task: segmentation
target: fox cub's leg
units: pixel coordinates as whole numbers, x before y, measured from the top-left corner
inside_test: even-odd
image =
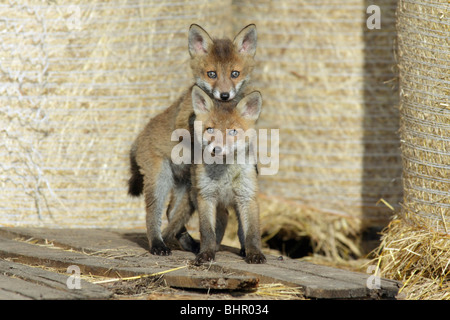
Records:
[[[199,216],[200,234],[200,251],[195,260],[195,264],[199,264],[210,261],[214,260],[216,251],[217,242],[215,226],[216,224],[216,206],[215,202],[209,199],[205,199],[199,194],[197,198],[197,207]]]
[[[229,214],[228,210],[224,207],[220,205],[219,205],[216,210],[216,226],[215,230],[216,234],[216,241],[217,247],[216,245],[216,250],[219,250],[220,246],[221,243],[227,226]]]
[[[163,232],[163,238],[166,243],[177,243],[181,246],[183,250],[190,251],[195,253],[199,253],[199,244],[190,236],[185,227],[194,211],[193,203],[190,200],[188,188],[186,185],[178,185],[174,188],[167,213],[169,223],[167,227]]]
[[[169,223],[167,227],[163,232],[163,238],[165,243],[176,243],[182,246],[180,247],[184,250],[198,253],[200,249],[199,243],[191,237],[185,227],[195,210],[193,204],[185,193],[181,198],[177,198],[181,195],[176,187],[174,192],[172,195],[167,213]],[[229,214],[227,209],[222,206],[218,206],[216,213],[216,250],[218,250],[222,241],[227,224]]]
[[[245,261],[248,263],[265,263],[266,259],[264,255],[261,251],[261,239],[259,227],[259,208],[256,200],[252,199],[246,201],[238,201],[236,208],[239,220],[239,237],[241,244],[241,255],[245,256]]]
[[[240,255],[243,257],[245,257],[245,237],[241,220],[240,216],[239,211],[236,207],[235,209],[238,220],[238,236],[239,242],[241,246]]]
[[[163,211],[165,207],[166,198],[173,187],[173,175],[169,164],[165,160],[150,166],[153,173],[158,172],[158,174],[144,174],[144,190],[146,209],[146,216],[147,234],[150,245],[150,253],[158,255],[170,255],[171,253],[170,249],[164,243],[161,233],[161,224]]]
[[[169,240],[173,241],[176,237],[178,233],[183,232],[184,226],[188,221],[190,217],[191,212],[190,207],[192,206],[189,199],[188,186],[180,184],[179,185],[175,185],[172,191],[170,201],[167,210],[167,217],[169,224],[163,232],[163,238],[166,242]]]

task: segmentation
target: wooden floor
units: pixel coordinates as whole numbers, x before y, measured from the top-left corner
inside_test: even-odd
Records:
[[[370,274],[358,273],[291,259],[285,257],[267,256],[267,263],[262,265],[249,265],[237,254],[239,250],[234,248],[226,248],[218,253],[214,263],[198,267],[191,264],[195,254],[174,250],[171,256],[154,256],[149,253],[144,231],[83,229],[7,228],[0,228],[0,299],[112,299],[136,297],[162,299],[198,299],[231,298],[235,297],[257,299],[270,299],[271,295],[258,295],[260,288],[270,287],[275,284],[293,289],[294,294],[288,296],[302,299],[395,299],[401,284],[393,280],[380,279],[378,288],[369,289],[372,279]],[[79,269],[82,276],[79,283],[75,275],[67,272],[69,265]],[[105,279],[101,284],[86,280],[88,275]],[[136,280],[108,281],[108,278],[124,278],[139,276]],[[139,296],[138,292],[146,292]]]

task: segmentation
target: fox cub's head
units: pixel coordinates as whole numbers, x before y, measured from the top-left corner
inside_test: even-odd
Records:
[[[255,124],[259,117],[261,111],[262,101],[262,95],[257,91],[252,92],[244,97],[238,102],[221,102],[211,98],[201,89],[195,85],[192,90],[192,102],[195,115],[195,121],[194,133],[196,141],[202,145],[204,150],[215,156],[223,156],[232,155],[237,151],[247,152],[250,143],[256,137]]]
[[[249,79],[254,65],[254,57],[256,49],[257,37],[256,26],[253,24],[249,25],[240,31],[233,41],[229,39],[212,39],[204,29],[194,23],[190,28],[188,40],[189,44],[189,52],[191,56],[191,66],[196,83],[211,96],[218,100],[227,101],[233,99]]]

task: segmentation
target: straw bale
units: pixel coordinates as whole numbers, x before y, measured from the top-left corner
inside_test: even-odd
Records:
[[[432,3],[425,1],[400,0],[398,7],[398,31],[400,82],[401,147],[403,167],[404,200],[403,209],[384,232],[383,239],[379,251],[378,261],[383,275],[402,280],[404,284],[404,291],[409,299],[450,299],[450,131],[450,89],[450,48],[448,40],[450,36],[450,25],[449,6],[447,1],[437,1]]]
[[[368,1],[354,0],[334,2],[320,0],[284,1],[233,1],[234,26],[252,22],[258,26],[257,65],[255,69],[254,86],[261,90],[264,100],[259,126],[280,129],[280,154],[278,175],[260,177],[261,193],[270,199],[268,207],[261,206],[263,231],[270,234],[278,225],[298,235],[306,233],[313,241],[313,246],[327,255],[347,257],[361,254],[360,239],[362,232],[368,228],[380,230],[388,223],[391,212],[386,206],[376,204],[382,198],[397,208],[402,196],[398,128],[398,102],[395,53],[395,0],[376,1],[381,8],[382,20],[381,30],[369,30],[366,25]],[[296,227],[301,220],[302,228]]]
[[[50,1],[28,0],[24,1],[10,1],[0,4],[0,88],[2,101],[0,109],[0,224],[66,227],[129,227],[144,226],[144,213],[142,200],[134,200],[127,196],[128,154],[132,141],[150,118],[169,106],[192,81],[187,48],[187,32],[191,23],[198,22],[214,35],[221,36],[230,33],[226,26],[215,24],[227,16],[230,3],[225,1],[150,1],[130,0],[100,1],[85,0],[73,1]]]
[[[448,2],[443,1],[431,4],[425,1],[402,1],[399,6],[398,26],[401,102],[401,144],[404,172],[404,205],[426,219],[439,231],[448,233],[450,229],[450,95],[450,48],[448,39],[450,35],[450,22]]]

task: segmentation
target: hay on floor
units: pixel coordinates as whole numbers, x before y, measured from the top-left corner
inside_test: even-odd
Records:
[[[281,241],[294,240],[301,241],[303,237],[308,240],[311,247],[311,252],[305,254],[317,253],[337,261],[343,259],[345,260],[362,256],[359,230],[361,229],[360,220],[347,216],[327,215],[316,208],[301,204],[281,198],[271,197],[262,195],[259,197],[261,224],[263,227],[263,242],[266,243],[274,236],[281,237]]]
[[[441,232],[430,226],[429,222],[417,215],[417,212],[406,211],[404,214],[393,219],[389,226],[383,233],[381,246],[377,257],[372,263],[378,265],[381,276],[402,281],[404,285],[401,290],[405,295],[407,299],[450,299],[450,234]]]

